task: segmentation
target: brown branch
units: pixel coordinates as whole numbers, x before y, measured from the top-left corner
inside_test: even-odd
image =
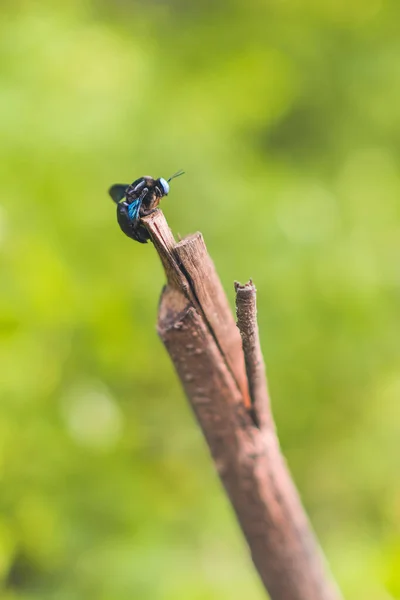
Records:
[[[235,326],[234,319],[230,309],[229,303],[225,294],[214,265],[207,251],[202,235],[198,233],[182,240],[175,247],[179,262],[190,283],[198,303],[211,330],[214,338],[226,360],[227,365],[235,380],[247,406],[250,406],[249,393],[239,331]]]
[[[256,289],[251,280],[247,284],[241,285],[235,281],[237,323],[241,336],[251,402],[257,422],[261,428],[274,428],[269,399],[265,367],[260,343],[257,320],[256,295]]]
[[[143,219],[164,265],[167,281],[159,304],[158,332],[170,355],[194,412],[205,436],[212,456],[248,544],[253,561],[272,600],[340,600],[340,594],[329,576],[320,551],[280,451],[269,405],[265,374],[256,321],[256,294],[254,285],[236,286],[238,319],[244,352],[225,294],[200,233],[176,243],[160,210]],[[248,388],[252,404],[249,403]]]

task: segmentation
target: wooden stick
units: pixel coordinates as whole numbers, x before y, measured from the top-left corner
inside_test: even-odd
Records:
[[[265,367],[260,343],[257,320],[256,295],[256,289],[251,280],[243,286],[235,281],[236,301],[237,325],[241,336],[250,396],[255,418],[260,427],[274,429],[274,424],[272,416],[268,391]]]
[[[192,236],[176,244],[160,210],[142,219],[161,258],[166,272],[167,284],[163,291],[159,307],[158,332],[171,357],[190,403],[206,439],[213,459],[248,544],[253,561],[272,600],[340,600],[340,594],[328,573],[323,558],[280,451],[270,408],[256,320],[255,289],[251,283],[244,286],[236,285],[238,318],[244,351],[237,341],[237,332],[220,281],[200,235]],[[248,384],[243,385],[243,371],[247,372]],[[249,405],[248,388],[252,404]]]
[[[178,257],[180,266],[184,266],[184,271],[190,283],[199,306],[216,342],[220,347],[222,353],[247,406],[250,407],[250,400],[240,334],[235,325],[228,301],[212,261],[207,251],[202,235],[198,233],[184,239],[175,246],[175,252]]]

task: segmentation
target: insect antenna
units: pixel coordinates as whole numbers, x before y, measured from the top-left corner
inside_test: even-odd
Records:
[[[183,170],[179,170],[168,179],[167,182],[169,182],[173,179],[182,175],[185,173]]]

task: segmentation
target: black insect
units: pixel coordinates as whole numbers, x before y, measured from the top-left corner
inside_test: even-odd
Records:
[[[169,182],[173,179],[185,173],[181,169],[167,180],[163,178],[155,179],[149,176],[145,176],[136,180],[131,184],[114,184],[109,190],[110,196],[117,205],[117,219],[121,229],[127,236],[141,243],[147,243],[149,236],[148,232],[140,222],[140,217],[151,214],[157,207],[162,197],[168,195],[169,191]]]

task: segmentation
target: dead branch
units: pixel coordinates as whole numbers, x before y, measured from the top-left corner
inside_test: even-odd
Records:
[[[237,325],[241,335],[244,356],[251,403],[257,423],[261,428],[274,428],[268,392],[265,367],[260,343],[257,320],[256,295],[256,289],[251,280],[247,284],[241,285],[235,281]]]
[[[238,330],[235,325],[226,297],[213,264],[207,252],[201,234],[196,234],[176,243],[160,210],[143,219],[165,268],[167,283],[161,297],[158,320],[158,332],[171,357],[190,403],[206,439],[217,470],[228,495],[248,544],[253,561],[272,600],[340,600],[340,594],[331,578],[281,453],[270,408],[263,360],[260,347],[256,315],[256,291],[251,282],[243,287],[236,283]]]

